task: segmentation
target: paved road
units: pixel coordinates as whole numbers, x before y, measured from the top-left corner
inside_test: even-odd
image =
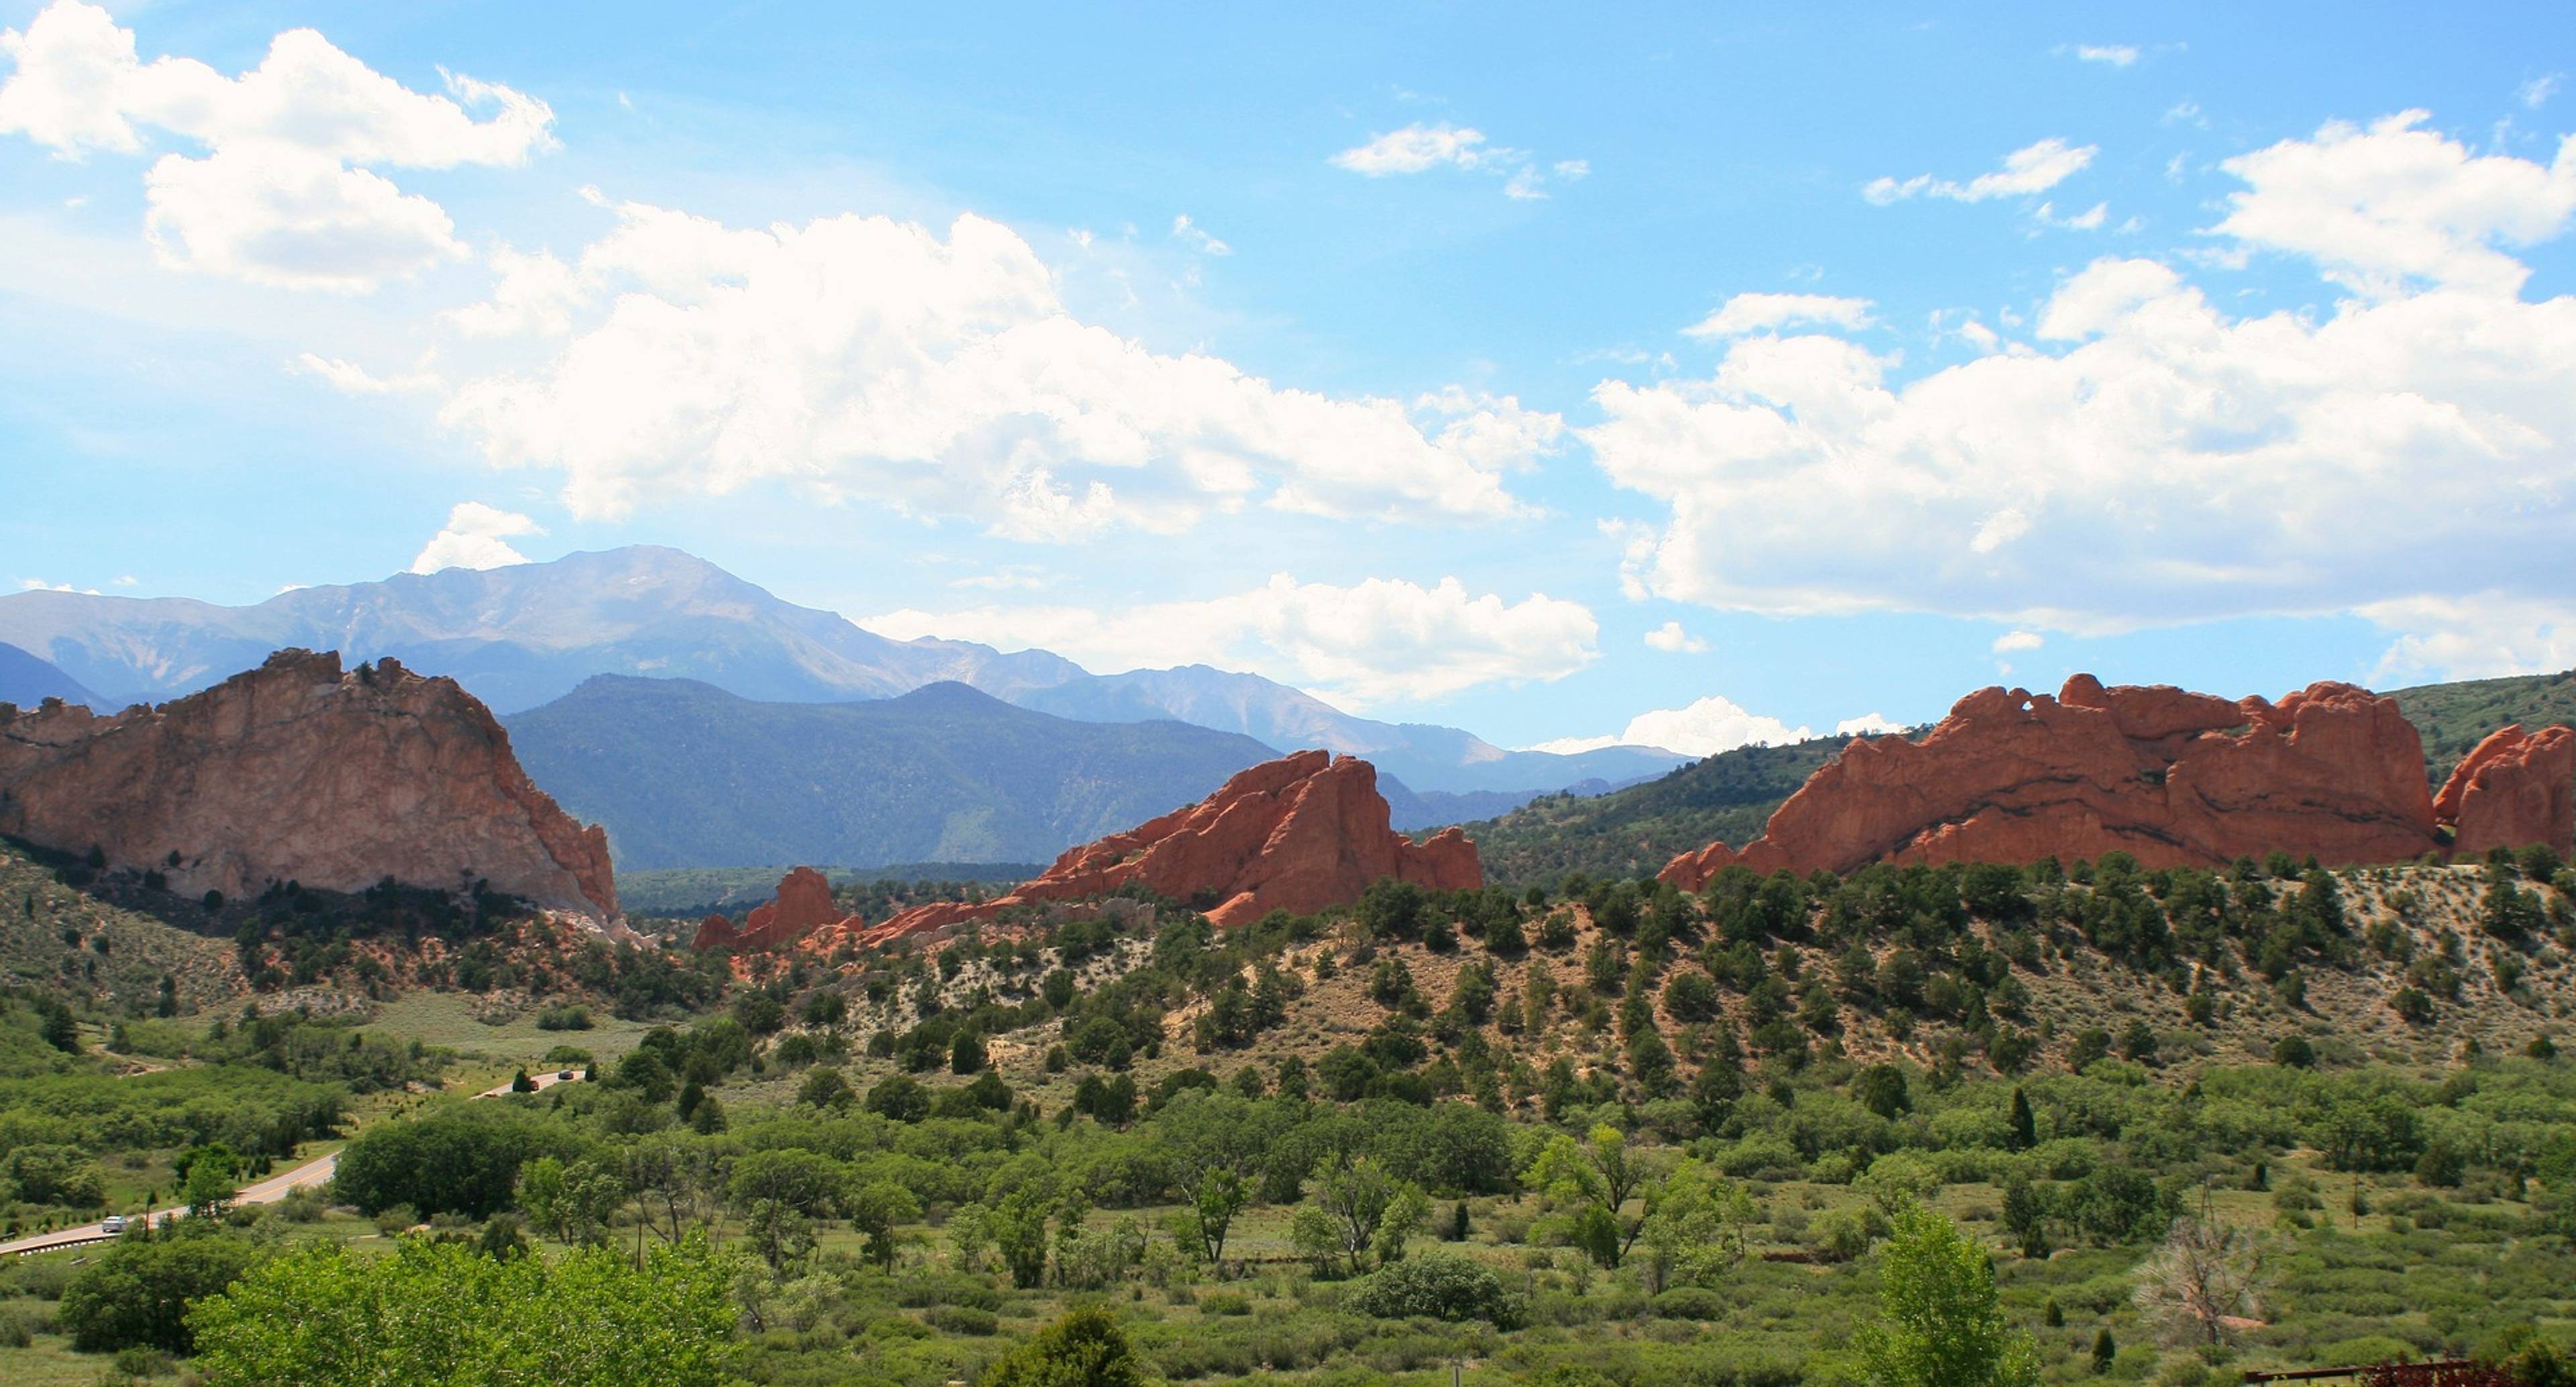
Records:
[[[578,1068],[533,1074],[531,1079],[537,1090],[542,1091],[559,1083],[579,1081],[583,1071]],[[513,1080],[473,1095],[478,1098],[490,1098],[507,1096],[512,1090]]]
[[[260,1205],[278,1202],[296,1189],[322,1185],[335,1175],[338,1153],[334,1152],[239,1189],[232,1201],[237,1204]],[[105,1240],[110,1237],[101,1222],[94,1222],[0,1244],[0,1256],[26,1255]],[[581,1069],[551,1072],[530,1076],[540,1091],[561,1082],[580,1081]],[[185,1205],[154,1210],[149,1217],[156,1222],[187,1215]],[[509,1082],[473,1095],[477,1099],[506,1096],[513,1090]],[[134,1216],[131,1221],[139,1223],[142,1217]]]

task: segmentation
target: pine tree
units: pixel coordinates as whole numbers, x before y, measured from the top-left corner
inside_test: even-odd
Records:
[[[2017,1086],[2012,1094],[2010,1149],[2014,1151],[2028,1150],[2037,1143],[2035,1114],[2025,1092]]]

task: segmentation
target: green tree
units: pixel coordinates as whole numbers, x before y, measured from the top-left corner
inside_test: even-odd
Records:
[[[1372,1274],[1345,1303],[1358,1313],[1392,1319],[1427,1317],[1456,1322],[1484,1319],[1507,1331],[1517,1326],[1521,1309],[1492,1270],[1480,1263],[1454,1254],[1435,1251],[1385,1267]]]
[[[1615,1270],[1643,1230],[1644,1215],[1627,1222],[1622,1209],[1650,1177],[1650,1169],[1629,1151],[1624,1135],[1609,1125],[1599,1125],[1583,1143],[1563,1133],[1551,1139],[1532,1161],[1523,1178],[1523,1183],[1575,1208],[1578,1233],[1589,1230],[1595,1235],[1577,1239],[1606,1268]]]
[[[64,1289],[57,1316],[76,1349],[85,1352],[107,1352],[143,1346],[185,1356],[195,1348],[186,1312],[192,1305],[225,1289],[253,1265],[258,1255],[247,1241],[202,1225],[167,1238],[118,1240],[97,1261],[76,1273]]]
[[[1912,1101],[1904,1071],[1895,1064],[1883,1063],[1865,1067],[1852,1080],[1850,1095],[1863,1106],[1883,1119],[1892,1120],[1911,1109]]]
[[[732,1016],[752,1035],[766,1035],[778,1031],[784,1024],[786,1013],[782,1003],[765,991],[749,990],[740,994],[733,1003]]]
[[[1314,1169],[1314,1209],[1328,1218],[1331,1240],[1349,1274],[1360,1274],[1372,1253],[1380,1263],[1401,1259],[1405,1241],[1418,1233],[1431,1208],[1419,1187],[1394,1177],[1382,1165],[1365,1155],[1352,1158],[1328,1157]],[[1301,1211],[1300,1222],[1292,1225],[1292,1237],[1301,1228],[1309,1231],[1326,1225],[1305,1220]],[[1305,1238],[1299,1238],[1301,1250],[1308,1250]]]
[[[2013,1090],[2009,1121],[2010,1126],[2009,1149],[2015,1151],[2027,1150],[2037,1144],[2035,1113],[2024,1090],[2017,1086]]]
[[[40,997],[36,1004],[40,1012],[39,1035],[48,1045],[66,1054],[79,1055],[82,1051],[77,1020],[67,1004],[55,997]]]
[[[1115,1316],[1105,1309],[1087,1308],[1074,1310],[1041,1330],[1027,1342],[992,1362],[980,1379],[984,1387],[1145,1387],[1153,1381],[1124,1334]]]
[[[1858,1350],[1869,1380],[1880,1387],[2028,1387],[2038,1381],[2037,1359],[2030,1336],[2009,1326],[2001,1310],[1991,1258],[1944,1216],[1918,1205],[1898,1210],[1880,1267],[1880,1319],[1859,1331]]]
[[[773,1271],[811,1247],[811,1222],[844,1204],[850,1176],[848,1166],[819,1152],[788,1148],[748,1152],[734,1162],[727,1188],[728,1201],[745,1217],[746,1234]]]
[[[1048,1252],[1048,1225],[1054,1202],[1050,1191],[1033,1182],[1009,1193],[992,1211],[988,1222],[993,1241],[1018,1289],[1033,1289],[1043,1284]]]
[[[59,1205],[84,1209],[99,1206],[105,1198],[105,1175],[99,1166],[80,1147],[63,1144],[32,1144],[15,1147],[0,1159],[0,1189],[27,1203]]]
[[[802,1105],[835,1110],[847,1109],[855,1100],[855,1096],[840,1068],[820,1065],[809,1072],[799,1087],[797,1101]]]
[[[337,1196],[367,1214],[407,1204],[424,1217],[450,1211],[480,1220],[511,1205],[520,1166],[536,1145],[524,1114],[509,1120],[452,1112],[374,1125],[352,1140],[340,1155],[334,1180]]]
[[[728,1293],[735,1265],[698,1242],[652,1250],[641,1267],[607,1249],[578,1250],[555,1262],[532,1256],[495,1261],[462,1244],[406,1239],[389,1256],[357,1258],[335,1243],[310,1246],[247,1273],[229,1292],[203,1301],[188,1318],[199,1354],[193,1366],[212,1387],[369,1387],[389,1383],[542,1383],[549,1387],[715,1387],[726,1379],[737,1312]]]
[[[865,1104],[868,1110],[900,1122],[916,1123],[928,1116],[932,1096],[926,1087],[908,1075],[896,1074],[881,1081],[870,1089]]]
[[[849,1196],[845,1212],[853,1229],[864,1236],[864,1254],[881,1268],[892,1269],[897,1248],[896,1227],[921,1216],[921,1206],[910,1190],[889,1180],[877,1180],[865,1184]]]
[[[240,1161],[232,1150],[222,1144],[211,1144],[184,1152],[173,1165],[180,1182],[181,1197],[193,1217],[213,1219],[220,1217],[229,1210],[236,1193]]]
[[[1749,1227],[1756,1215],[1756,1204],[1744,1189],[1698,1160],[1686,1160],[1669,1177],[1649,1188],[1641,1238],[1652,1253],[1657,1277],[1662,1284],[1713,1287],[1746,1257]]]
[[[527,1163],[521,1169],[518,1202],[540,1234],[570,1244],[596,1245],[606,1242],[609,1220],[629,1193],[620,1175],[594,1160],[579,1160],[568,1165],[550,1155]]]

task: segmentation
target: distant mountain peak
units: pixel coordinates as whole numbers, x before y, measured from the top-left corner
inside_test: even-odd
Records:
[[[1043,649],[1004,653],[986,645],[927,637],[899,642],[865,630],[835,612],[793,604],[703,558],[670,546],[638,544],[483,570],[462,568],[294,590],[246,607],[38,592],[0,597],[0,642],[12,643],[87,688],[163,700],[209,686],[287,646],[336,651],[350,664],[391,654],[414,670],[451,676],[503,715],[552,701],[603,675],[694,681],[755,701],[824,703],[890,697],[950,682],[1019,707],[1095,723],[1174,721],[1250,736],[1276,751],[1313,746],[1367,757],[1417,791],[1487,793],[1549,790],[1595,777],[1615,783],[1666,770],[1680,758],[1618,747],[1576,758],[1508,752],[1457,728],[1367,720],[1263,676],[1197,664],[1100,676]]]

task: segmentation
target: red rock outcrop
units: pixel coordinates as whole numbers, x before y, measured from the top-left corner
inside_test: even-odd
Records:
[[[181,892],[254,893],[274,880],[355,893],[386,879],[445,889],[475,879],[545,907],[612,920],[619,914],[604,831],[577,823],[529,780],[490,711],[450,679],[414,675],[389,658],[344,674],[337,655],[285,649],[252,670],[186,698],[103,717],[53,700],[33,712],[0,705],[0,831],[74,853],[97,847],[115,864],[160,869]]]
[[[1761,871],[1848,872],[1871,862],[2033,861],[2049,855],[2072,861],[2125,850],[2147,866],[2211,866],[2279,850],[2337,865],[2407,860],[2438,848],[2419,735],[2391,700],[2347,684],[2323,682],[2273,704],[2256,696],[2235,702],[2165,687],[2106,689],[2089,675],[2076,675],[2055,698],[1994,687],[1970,695],[1919,742],[1893,737],[1853,742],[1774,813],[1761,836],[1738,852],[1721,843],[1673,859],[1662,878],[1695,891],[1729,864]]]
[[[781,879],[773,901],[753,908],[738,928],[722,913],[707,915],[693,941],[694,948],[774,948],[786,945],[828,924],[853,932],[865,928],[863,919],[845,914],[835,902],[827,876],[811,867],[797,866]]]
[[[1370,762],[1312,749],[1245,769],[1204,801],[1061,855],[1046,873],[998,899],[980,904],[938,903],[916,907],[858,935],[859,943],[879,944],[1035,902],[1077,900],[1138,883],[1184,903],[1204,903],[1210,920],[1223,927],[1244,924],[1275,910],[1305,913],[1355,901],[1371,883],[1388,876],[1436,890],[1474,889],[1483,883],[1475,845],[1452,827],[1418,844],[1394,832]]]
[[[2492,848],[2546,844],[2565,851],[2576,837],[2576,731],[2560,725],[2529,734],[2518,723],[2487,736],[2460,762],[2434,799],[2434,817],[2455,827],[2454,853],[2479,856]]]

